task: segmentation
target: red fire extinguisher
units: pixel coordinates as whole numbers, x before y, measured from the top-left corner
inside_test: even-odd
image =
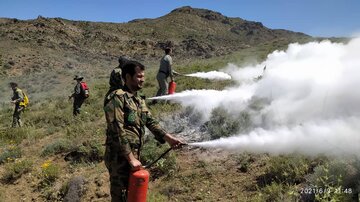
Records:
[[[128,196],[127,201],[130,202],[146,202],[146,198],[149,180],[149,173],[146,169],[142,169],[131,173],[130,175],[128,189]]]
[[[175,81],[172,81],[169,83],[168,94],[174,94],[176,89],[176,85]]]
[[[150,175],[148,171],[144,169],[142,169],[137,171],[130,173],[128,189],[127,201],[130,202],[146,202],[146,198],[149,180]],[[169,152],[173,149],[170,147],[154,161],[143,167],[145,168],[149,168],[157,162]],[[188,145],[184,143],[183,145]]]

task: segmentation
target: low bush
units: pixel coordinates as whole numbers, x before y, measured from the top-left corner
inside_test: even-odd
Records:
[[[41,153],[41,156],[45,156],[57,154],[61,153],[65,153],[71,151],[75,147],[71,141],[67,139],[58,139],[49,145],[44,148]]]
[[[269,159],[264,175],[261,175],[258,179],[258,184],[261,188],[274,182],[290,185],[298,184],[304,182],[305,182],[305,176],[311,171],[310,167],[311,161],[301,156],[274,156]]]
[[[238,165],[237,169],[241,172],[245,172],[244,173],[248,171],[250,165],[254,162],[254,158],[250,155],[245,153],[244,154],[236,155],[234,158],[236,161]]]
[[[54,164],[50,161],[45,161],[41,166],[40,179],[39,188],[45,188],[52,185],[59,177],[60,175],[60,167],[59,169],[58,165]]]
[[[33,163],[31,161],[27,160],[19,160],[5,166],[5,171],[3,175],[2,180],[5,183],[11,183],[20,178],[22,175],[27,173],[31,171]]]
[[[23,127],[21,128],[10,128],[6,129],[1,133],[3,133],[1,136],[1,140],[5,142],[12,141],[16,143],[20,143],[25,139],[28,137],[33,136],[35,133],[35,131],[33,127]]]
[[[11,67],[13,66],[8,63],[7,63],[3,65],[3,68],[7,70],[13,68]]]
[[[161,202],[167,202],[169,201],[168,197],[165,196],[159,193],[157,193],[149,192],[148,195],[148,201]]]
[[[84,136],[82,135],[86,134],[87,125],[83,123],[80,119],[80,117],[76,117],[73,121],[74,123],[70,125],[65,128],[66,132],[66,137],[70,139],[76,139],[80,137],[78,136]]]
[[[4,149],[4,150],[0,155],[0,164],[6,163],[8,162],[12,162],[21,157],[22,156],[22,152],[20,148],[17,146],[11,145]]]
[[[212,111],[210,119],[205,125],[211,137],[211,139],[217,139],[221,137],[228,137],[236,134],[237,133],[245,132],[251,125],[250,115],[248,113],[244,112],[243,112],[238,115],[234,115],[229,113],[226,109],[219,107],[217,108],[216,108]]]
[[[307,177],[307,183],[316,190],[320,189],[327,190],[322,193],[316,193],[315,198],[320,201],[327,201],[331,200],[336,201],[349,201],[353,195],[358,195],[360,186],[360,161],[356,159],[348,159],[344,160],[334,160],[330,162],[318,166],[314,169],[314,173]]]
[[[299,194],[298,193],[295,186],[287,186],[281,183],[278,183],[274,182],[261,189],[255,198],[257,199],[254,201],[258,201],[270,202],[277,201],[298,201]]]
[[[104,152],[105,147],[100,143],[96,140],[88,140],[90,141],[83,142],[82,145],[76,147],[69,153],[65,156],[65,160],[70,162],[73,163],[88,163],[99,162],[103,160]]]

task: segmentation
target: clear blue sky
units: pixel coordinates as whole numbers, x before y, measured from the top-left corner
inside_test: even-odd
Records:
[[[56,0],[1,0],[0,5],[0,17],[16,18],[21,19],[33,19],[40,15],[47,17],[59,17],[74,20],[99,21],[106,22],[125,22],[139,18],[156,18],[164,15],[176,8],[183,6],[190,6],[196,8],[205,8],[219,12],[228,17],[239,17],[248,20],[261,22],[266,26],[270,28],[276,28],[302,32],[314,36],[351,36],[355,33],[360,33],[360,0]]]

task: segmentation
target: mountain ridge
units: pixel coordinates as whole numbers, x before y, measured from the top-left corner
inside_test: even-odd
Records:
[[[174,47],[174,53],[178,59],[200,59],[226,55],[235,51],[265,43],[272,43],[276,42],[287,43],[310,39],[311,37],[305,34],[286,30],[268,29],[259,22],[246,21],[240,18],[231,18],[214,11],[186,6],[173,10],[169,13],[158,18],[150,19],[137,19],[124,23],[76,21],[59,18],[46,18],[41,16],[31,20],[22,20],[6,18],[0,18],[0,48],[4,51],[0,51],[2,57],[1,72],[12,75],[18,72],[33,72],[47,67],[56,68],[65,68],[70,65],[63,61],[68,59],[77,61],[77,66],[86,66],[90,64],[81,62],[78,58],[88,61],[97,60],[114,60],[120,55],[127,55],[137,60],[143,61],[148,60],[153,61],[158,59],[163,53],[162,49],[169,45]],[[57,54],[50,54],[57,51]]]

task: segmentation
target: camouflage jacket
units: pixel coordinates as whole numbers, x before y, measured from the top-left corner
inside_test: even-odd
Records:
[[[16,104],[20,104],[19,103],[24,101],[24,97],[23,92],[20,88],[15,88],[17,89],[13,90],[13,94],[12,101],[16,101]]]
[[[163,138],[166,133],[152,116],[146,105],[144,97],[138,95],[138,93],[134,95],[128,92],[127,88],[125,87],[122,89],[118,89],[109,94],[105,99],[105,104],[104,108],[107,124],[107,145],[109,145],[109,141],[119,141],[120,149],[120,154],[126,155],[137,150],[141,150],[144,140],[145,126],[154,134],[156,139],[162,143],[164,142]]]
[[[122,69],[119,67],[117,67],[113,69],[111,73],[109,82],[110,88],[110,89],[114,90],[122,88],[124,85],[124,83],[121,76],[122,72]]]

